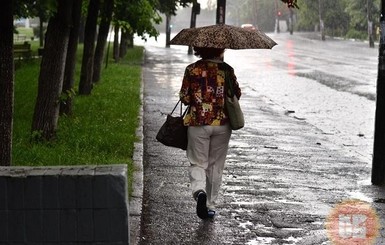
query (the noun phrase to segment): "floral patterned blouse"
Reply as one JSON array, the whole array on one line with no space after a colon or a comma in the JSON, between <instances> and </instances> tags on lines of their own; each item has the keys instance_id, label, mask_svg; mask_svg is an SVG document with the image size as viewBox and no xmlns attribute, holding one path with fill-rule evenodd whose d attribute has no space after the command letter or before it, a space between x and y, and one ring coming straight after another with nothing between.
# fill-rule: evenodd
<instances>
[{"instance_id":1,"label":"floral patterned blouse","mask_svg":"<svg viewBox=\"0 0 385 245\"><path fill-rule=\"evenodd\" d=\"M226 69L229 73L233 82L233 89L236 96L240 99L241 91L232 67L224 62L217 60L200 60L187 66L185 72L180 93L180 100L186 105L190 105L190 109L184 119L184 124L187 126L197 126L208 125L215 126L224 125L228 120L224 107L224 95L225 73Z\"/></svg>"}]
</instances>

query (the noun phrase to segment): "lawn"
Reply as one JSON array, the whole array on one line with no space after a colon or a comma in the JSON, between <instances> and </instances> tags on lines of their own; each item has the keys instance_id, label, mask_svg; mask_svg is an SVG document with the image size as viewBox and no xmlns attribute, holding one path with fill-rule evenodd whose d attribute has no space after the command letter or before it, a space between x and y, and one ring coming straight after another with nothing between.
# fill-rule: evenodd
<instances>
[{"instance_id":1,"label":"lawn","mask_svg":"<svg viewBox=\"0 0 385 245\"><path fill-rule=\"evenodd\" d=\"M134 170L132 159L134 148L134 143L137 139L135 133L138 123L138 115L141 104L140 96L141 76L141 66L143 51L143 47L137 47L129 50L127 56L123 61L117 64L110 61L107 68L102 71L101 81L95 84L91 96L75 96L72 116L60 116L56 140L44 143L34 143L30 141L32 120L37 92L40 59L23 62L15 72L15 100L13 143L13 165L26 166L88 165L98 164L128 164L129 179ZM78 82L80 75L80 58L78 58L76 79Z\"/></svg>"}]
</instances>

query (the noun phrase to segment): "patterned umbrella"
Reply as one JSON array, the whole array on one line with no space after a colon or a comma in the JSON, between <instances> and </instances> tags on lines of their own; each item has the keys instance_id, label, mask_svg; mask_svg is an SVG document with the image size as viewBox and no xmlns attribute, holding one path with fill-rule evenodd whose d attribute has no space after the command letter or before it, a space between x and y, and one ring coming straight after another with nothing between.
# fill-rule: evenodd
<instances>
[{"instance_id":1,"label":"patterned umbrella","mask_svg":"<svg viewBox=\"0 0 385 245\"><path fill-rule=\"evenodd\" d=\"M270 49L277 44L274 41L264 33L258 30L254 30L223 24L215 25L194 28L190 28L184 29L177 34L169 43L173 45L185 45L197 47L205 47L229 49Z\"/></svg>"}]
</instances>

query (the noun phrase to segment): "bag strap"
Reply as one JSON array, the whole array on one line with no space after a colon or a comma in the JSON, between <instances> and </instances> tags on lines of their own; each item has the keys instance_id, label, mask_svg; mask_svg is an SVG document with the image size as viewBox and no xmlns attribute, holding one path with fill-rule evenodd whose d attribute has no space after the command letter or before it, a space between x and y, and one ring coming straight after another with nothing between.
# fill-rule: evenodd
<instances>
[{"instance_id":1,"label":"bag strap","mask_svg":"<svg viewBox=\"0 0 385 245\"><path fill-rule=\"evenodd\" d=\"M188 105L183 113L182 103L180 99L176 104L171 113L169 114L172 115L178 106L179 103L180 105L180 116L183 116L184 117L187 112L189 108L189 107Z\"/></svg>"},{"instance_id":2,"label":"bag strap","mask_svg":"<svg viewBox=\"0 0 385 245\"><path fill-rule=\"evenodd\" d=\"M232 82L230 77L231 75L229 70L226 64L223 64L223 66L225 73L225 88L226 86L228 87L230 91L230 96L228 93L227 89L225 89L226 93L229 97L233 97L235 93L234 94L234 90Z\"/></svg>"}]
</instances>

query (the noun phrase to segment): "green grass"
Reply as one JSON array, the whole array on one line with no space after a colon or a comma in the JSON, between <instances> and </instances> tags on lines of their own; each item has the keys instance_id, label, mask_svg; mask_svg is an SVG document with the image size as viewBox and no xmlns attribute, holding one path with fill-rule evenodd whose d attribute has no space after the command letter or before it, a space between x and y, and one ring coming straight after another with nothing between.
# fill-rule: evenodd
<instances>
[{"instance_id":1,"label":"green grass","mask_svg":"<svg viewBox=\"0 0 385 245\"><path fill-rule=\"evenodd\" d=\"M17 27L16 30L15 36L22 36L26 39L24 40L13 40L16 42L22 42L26 41L30 42L34 37L33 29L31 28L21 27Z\"/></svg>"},{"instance_id":2,"label":"green grass","mask_svg":"<svg viewBox=\"0 0 385 245\"><path fill-rule=\"evenodd\" d=\"M31 143L30 136L34 107L37 91L37 84L39 72L39 60L30 61L22 64L15 74L15 100L13 150L13 165L33 166L113 164L127 164L129 175L134 171L132 159L136 139L135 132L138 125L138 115L140 104L141 64L143 52L143 47L136 47L129 50L126 59L118 64L110 62L107 69L103 69L101 81L95 85L91 95L87 96L75 96L72 116L60 116L59 121L56 140L46 143ZM80 58L78 60L76 80L79 80Z\"/></svg>"},{"instance_id":3,"label":"green grass","mask_svg":"<svg viewBox=\"0 0 385 245\"><path fill-rule=\"evenodd\" d=\"M33 37L33 29L31 28L22 27L18 27L16 28L17 34L27 35L26 36L30 38L31 37Z\"/></svg>"}]
</instances>

